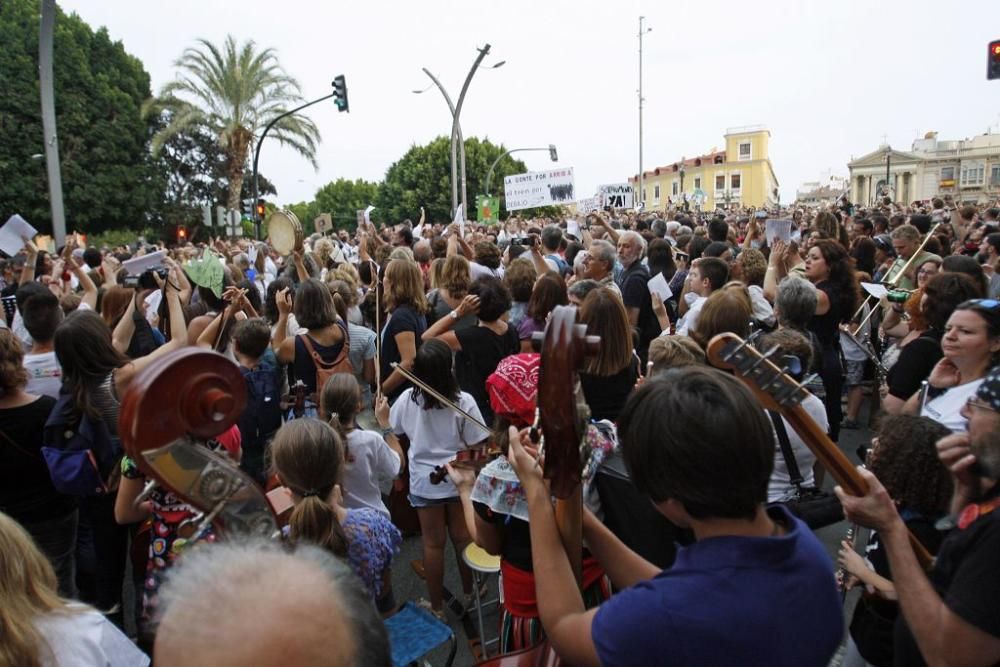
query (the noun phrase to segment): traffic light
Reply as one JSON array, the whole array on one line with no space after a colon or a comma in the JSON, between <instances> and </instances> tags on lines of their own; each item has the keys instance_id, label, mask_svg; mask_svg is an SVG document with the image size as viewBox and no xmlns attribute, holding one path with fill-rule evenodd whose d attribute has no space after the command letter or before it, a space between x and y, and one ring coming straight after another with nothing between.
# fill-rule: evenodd
<instances>
[{"instance_id":1,"label":"traffic light","mask_svg":"<svg viewBox=\"0 0 1000 667\"><path fill-rule=\"evenodd\" d=\"M187 241L187 231L186 226L182 225L177 225L177 243L183 243Z\"/></svg>"},{"instance_id":2,"label":"traffic light","mask_svg":"<svg viewBox=\"0 0 1000 667\"><path fill-rule=\"evenodd\" d=\"M242 212L245 217L252 218L254 213L253 200L251 199L243 199L242 202Z\"/></svg>"},{"instance_id":3,"label":"traffic light","mask_svg":"<svg viewBox=\"0 0 1000 667\"><path fill-rule=\"evenodd\" d=\"M332 84L334 91L334 101L339 111L342 112L349 111L348 94L344 75L338 75L334 80Z\"/></svg>"},{"instance_id":4,"label":"traffic light","mask_svg":"<svg viewBox=\"0 0 1000 667\"><path fill-rule=\"evenodd\" d=\"M552 162L558 162L558 155L556 146L550 143L549 147L550 157Z\"/></svg>"},{"instance_id":5,"label":"traffic light","mask_svg":"<svg viewBox=\"0 0 1000 667\"><path fill-rule=\"evenodd\" d=\"M258 199L256 206L256 214L257 220L263 220L265 216L265 203L263 199Z\"/></svg>"},{"instance_id":6,"label":"traffic light","mask_svg":"<svg viewBox=\"0 0 1000 667\"><path fill-rule=\"evenodd\" d=\"M987 76L988 80L1000 79L1000 39L990 42L988 56L988 69Z\"/></svg>"}]
</instances>

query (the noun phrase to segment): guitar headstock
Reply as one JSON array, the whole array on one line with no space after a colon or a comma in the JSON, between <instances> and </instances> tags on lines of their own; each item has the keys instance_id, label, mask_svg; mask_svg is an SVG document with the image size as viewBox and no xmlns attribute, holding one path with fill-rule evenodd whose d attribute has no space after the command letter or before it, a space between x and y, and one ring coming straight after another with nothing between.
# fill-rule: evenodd
<instances>
[{"instance_id":1,"label":"guitar headstock","mask_svg":"<svg viewBox=\"0 0 1000 667\"><path fill-rule=\"evenodd\" d=\"M798 405L810 394L802 385L790 376L788 367L780 367L773 362L781 356L781 349L777 347L761 352L733 333L723 333L712 338L708 344L707 355L711 364L719 369L731 370L745 380L766 409L778 411Z\"/></svg>"}]
</instances>

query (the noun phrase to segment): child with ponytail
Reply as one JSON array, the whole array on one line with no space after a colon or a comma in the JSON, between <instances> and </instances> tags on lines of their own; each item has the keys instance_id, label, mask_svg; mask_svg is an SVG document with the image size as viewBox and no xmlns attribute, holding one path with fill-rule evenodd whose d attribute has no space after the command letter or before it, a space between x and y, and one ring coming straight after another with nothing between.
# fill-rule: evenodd
<instances>
[{"instance_id":1,"label":"child with ponytail","mask_svg":"<svg viewBox=\"0 0 1000 667\"><path fill-rule=\"evenodd\" d=\"M332 426L345 444L345 463L343 477L344 506L350 509L367 507L381 512L387 517L391 516L381 496L381 483L393 480L401 474L404 455L398 440L389 425L389 405L385 396L377 398L375 414L381 429L381 434L357 428L356 418L362 407L360 388L355 377L349 374L340 373L330 377L324 386L320 395L320 417Z\"/></svg>"},{"instance_id":2,"label":"child with ponytail","mask_svg":"<svg viewBox=\"0 0 1000 667\"><path fill-rule=\"evenodd\" d=\"M380 612L384 614L393 610L395 606L391 586L391 562L401 543L401 535L386 515L369 507L350 509L345 506L341 486L345 464L343 440L330 425L315 419L305 418L287 422L277 433L271 444L273 467L281 483L289 489L294 506L289 522L288 536L293 543L306 542L318 545L347 560L357 575L361 578Z\"/></svg>"}]
</instances>

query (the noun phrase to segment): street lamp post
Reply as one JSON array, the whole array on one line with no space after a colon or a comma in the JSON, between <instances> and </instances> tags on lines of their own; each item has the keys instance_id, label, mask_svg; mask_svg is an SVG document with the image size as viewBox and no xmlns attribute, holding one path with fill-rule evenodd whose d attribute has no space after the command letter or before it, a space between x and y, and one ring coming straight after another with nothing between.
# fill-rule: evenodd
<instances>
[{"instance_id":1,"label":"street lamp post","mask_svg":"<svg viewBox=\"0 0 1000 667\"><path fill-rule=\"evenodd\" d=\"M272 119L267 125L259 138L254 152L252 181L253 185L253 214L255 229L255 236L257 240L261 240L261 218L257 211L257 203L259 199L258 165L260 152L263 141L270 129L281 120L302 110L308 107L336 96L340 93L335 89L332 93L299 106Z\"/></svg>"},{"instance_id":2,"label":"street lamp post","mask_svg":"<svg viewBox=\"0 0 1000 667\"><path fill-rule=\"evenodd\" d=\"M56 0L43 0L40 26L39 49L39 79L44 142L51 210L53 234L57 247L64 244L66 232L55 110L53 78L53 37L56 14Z\"/></svg>"},{"instance_id":3,"label":"street lamp post","mask_svg":"<svg viewBox=\"0 0 1000 667\"><path fill-rule=\"evenodd\" d=\"M542 148L521 148L508 150L495 159L488 171L485 181L484 194L488 196L491 193L489 188L493 172L500 161L505 157L515 152L530 151L548 151L553 162L558 161L558 156L556 146L551 143L548 147Z\"/></svg>"},{"instance_id":4,"label":"street lamp post","mask_svg":"<svg viewBox=\"0 0 1000 667\"><path fill-rule=\"evenodd\" d=\"M457 102L453 104L449 95L438 79L426 68L421 68L439 89L444 97L452 116L451 141L452 199L452 211L458 207L459 199L459 180L461 181L461 202L467 211L467 204L465 157L464 139L461 134L460 121L460 116L466 94L472 79L482 61L489 52L492 45L486 44L479 53L468 73L461 89ZM489 69L495 69L504 65L506 61L501 61L492 65ZM456 154L457 152L460 165L456 165ZM425 92L413 90L414 94ZM462 174L459 179L458 170Z\"/></svg>"},{"instance_id":5,"label":"street lamp post","mask_svg":"<svg viewBox=\"0 0 1000 667\"><path fill-rule=\"evenodd\" d=\"M639 31L638 35L639 43L639 60L638 77L639 81L638 92L638 136L639 170L638 178L639 192L638 196L640 207L644 203L643 146L643 104L644 100L642 91L643 81L642 73L643 67L643 38L644 34L651 32L651 28L644 29L644 16L639 16Z\"/></svg>"}]
</instances>

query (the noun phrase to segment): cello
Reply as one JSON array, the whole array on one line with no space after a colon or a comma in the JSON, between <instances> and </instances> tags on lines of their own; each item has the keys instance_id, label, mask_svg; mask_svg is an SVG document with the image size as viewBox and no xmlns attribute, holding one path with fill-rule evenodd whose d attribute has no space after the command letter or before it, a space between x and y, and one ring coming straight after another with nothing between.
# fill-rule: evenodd
<instances>
[{"instance_id":1,"label":"cello","mask_svg":"<svg viewBox=\"0 0 1000 667\"><path fill-rule=\"evenodd\" d=\"M142 371L129 386L121 400L118 429L124 449L149 480L138 500L142 501L157 484L166 488L199 512L177 529L189 541L199 540L211 527L219 534L258 536L269 538L278 535L279 515L291 509L290 498L279 489L266 496L256 483L224 454L213 451L207 442L231 427L243 412L247 397L246 386L238 367L219 353L188 347L163 357Z\"/></svg>"},{"instance_id":2,"label":"cello","mask_svg":"<svg viewBox=\"0 0 1000 667\"><path fill-rule=\"evenodd\" d=\"M531 430L538 436L540 457L544 454L543 477L550 482L552 495L556 498L555 516L561 540L578 584L582 581L582 525L583 509L582 488L583 470L587 460L586 437L590 410L584 399L578 373L587 358L597 354L600 344L600 337L586 335L586 326L577 322L577 309L573 306L558 306L554 310L544 332L534 334L533 343L541 353L535 426ZM553 666L563 664L547 639L538 645L477 663L482 666L505 667Z\"/></svg>"}]
</instances>

